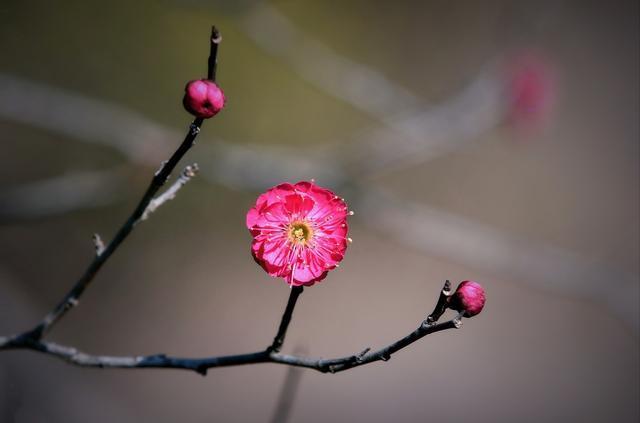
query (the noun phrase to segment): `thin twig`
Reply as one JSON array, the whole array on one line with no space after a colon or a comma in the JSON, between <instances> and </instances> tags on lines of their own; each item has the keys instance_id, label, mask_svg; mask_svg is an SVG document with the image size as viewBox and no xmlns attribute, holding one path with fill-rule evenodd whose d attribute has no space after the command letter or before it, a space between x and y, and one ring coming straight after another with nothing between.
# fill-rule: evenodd
<instances>
[{"instance_id":1,"label":"thin twig","mask_svg":"<svg viewBox=\"0 0 640 423\"><path fill-rule=\"evenodd\" d=\"M194 163L193 165L186 166L176 181L163 193L152 199L141 217L140 221L146 220L150 214L154 212L166 202L174 199L178 191L197 174L199 170L198 165Z\"/></svg>"},{"instance_id":2,"label":"thin twig","mask_svg":"<svg viewBox=\"0 0 640 423\"><path fill-rule=\"evenodd\" d=\"M289 323L290 323L292 316L297 300L299 296L303 291L303 286L295 286L291 288L290 295L277 333L271 345L268 349L270 351L279 352L284 342Z\"/></svg>"},{"instance_id":3,"label":"thin twig","mask_svg":"<svg viewBox=\"0 0 640 423\"><path fill-rule=\"evenodd\" d=\"M72 288L56 306L36 327L24 333L21 337L30 338L35 341L39 341L69 310L78 304L79 299L104 264L117 249L143 217L155 195L168 179L178 163L194 144L203 122L203 118L196 118L190 126L184 140L168 161L164 162L153 177L148 188L131 215L125 222L113 238L100 254L97 254L84 273ZM215 70L210 67L215 65L219 38L219 34L214 26L211 33L218 34L216 38L211 37L208 75L215 78Z\"/></svg>"},{"instance_id":4,"label":"thin twig","mask_svg":"<svg viewBox=\"0 0 640 423\"><path fill-rule=\"evenodd\" d=\"M207 78L212 81L216 81L217 61L217 52L218 46L222 40L222 38L219 32L215 26L213 25L210 40L210 54L208 62L208 69Z\"/></svg>"}]
</instances>

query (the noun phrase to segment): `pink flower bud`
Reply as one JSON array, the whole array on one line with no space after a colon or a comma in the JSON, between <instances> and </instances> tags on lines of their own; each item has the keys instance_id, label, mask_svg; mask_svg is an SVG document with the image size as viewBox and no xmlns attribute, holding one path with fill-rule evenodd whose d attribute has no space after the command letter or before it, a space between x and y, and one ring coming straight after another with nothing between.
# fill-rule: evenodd
<instances>
[{"instance_id":1,"label":"pink flower bud","mask_svg":"<svg viewBox=\"0 0 640 423\"><path fill-rule=\"evenodd\" d=\"M225 99L223 91L212 81L203 79L190 81L185 88L185 95L183 99L183 105L188 112L199 118L209 118L217 114L224 107Z\"/></svg>"},{"instance_id":2,"label":"pink flower bud","mask_svg":"<svg viewBox=\"0 0 640 423\"><path fill-rule=\"evenodd\" d=\"M470 317L476 315L481 312L485 304L485 293L483 287L478 283L474 281L462 281L459 285L454 293L450 298L449 303L449 308L461 312L465 312L466 317Z\"/></svg>"}]
</instances>

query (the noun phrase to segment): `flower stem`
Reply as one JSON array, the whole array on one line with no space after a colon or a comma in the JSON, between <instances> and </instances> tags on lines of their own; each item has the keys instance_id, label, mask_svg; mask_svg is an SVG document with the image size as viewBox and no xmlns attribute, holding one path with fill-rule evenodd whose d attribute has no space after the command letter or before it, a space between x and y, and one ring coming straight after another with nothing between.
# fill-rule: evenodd
<instances>
[{"instance_id":1,"label":"flower stem","mask_svg":"<svg viewBox=\"0 0 640 423\"><path fill-rule=\"evenodd\" d=\"M303 286L295 286L291 288L290 296L277 333L270 347L268 347L268 351L273 352L279 352L284 342L285 336L298 298L303 290Z\"/></svg>"}]
</instances>

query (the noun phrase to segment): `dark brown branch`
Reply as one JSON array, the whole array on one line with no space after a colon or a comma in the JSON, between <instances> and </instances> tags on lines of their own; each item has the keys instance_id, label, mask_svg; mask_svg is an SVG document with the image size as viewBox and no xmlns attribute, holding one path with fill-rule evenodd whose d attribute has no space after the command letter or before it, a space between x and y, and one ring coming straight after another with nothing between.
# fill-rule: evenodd
<instances>
[{"instance_id":1,"label":"dark brown branch","mask_svg":"<svg viewBox=\"0 0 640 423\"><path fill-rule=\"evenodd\" d=\"M296 286L291 288L291 292L277 333L271 345L268 349L270 351L279 352L284 342L287 330L292 317L293 311L295 307L297 300L299 296L303 291L303 286Z\"/></svg>"},{"instance_id":2,"label":"dark brown branch","mask_svg":"<svg viewBox=\"0 0 640 423\"><path fill-rule=\"evenodd\" d=\"M203 122L203 118L196 118L192 123L183 141L168 161L164 162L155 174L142 198L132 213L106 247L102 246L83 274L68 293L64 297L44 318L36 327L24 333L23 336L35 340L39 340L71 309L78 304L79 299L103 266L133 230L137 223L141 221L147 211L150 204L159 190L164 185L179 162L194 144ZM210 56L208 62L208 74L209 79L215 80L215 69L217 52L220 36L215 27L211 30L213 35L210 42Z\"/></svg>"},{"instance_id":3,"label":"dark brown branch","mask_svg":"<svg viewBox=\"0 0 640 423\"><path fill-rule=\"evenodd\" d=\"M360 353L353 355L339 358L327 359L281 354L269 348L267 350L244 354L202 358L187 358L173 357L162 354L146 356L102 356L86 354L72 347L34 339L26 336L8 337L0 337L0 350L19 349L28 349L57 357L65 361L78 366L103 368L165 368L189 370L205 375L210 368L262 363L275 363L312 369L325 373L335 373L377 361L388 361L393 354L427 335L444 330L461 327L461 316L459 315L453 319L442 323L430 323L426 320L422 322L418 328L403 338L381 349L371 352L367 349Z\"/></svg>"}]
</instances>

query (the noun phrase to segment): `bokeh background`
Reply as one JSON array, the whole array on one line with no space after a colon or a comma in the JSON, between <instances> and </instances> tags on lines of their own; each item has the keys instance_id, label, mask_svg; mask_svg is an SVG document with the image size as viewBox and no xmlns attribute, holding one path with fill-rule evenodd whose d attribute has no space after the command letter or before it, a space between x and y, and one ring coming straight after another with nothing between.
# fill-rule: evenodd
<instances>
[{"instance_id":1,"label":"bokeh background","mask_svg":"<svg viewBox=\"0 0 640 423\"><path fill-rule=\"evenodd\" d=\"M197 161L202 173L134 232L99 275L78 306L51 332L50 339L93 353L132 355L164 352L185 357L254 352L271 342L290 290L281 280L271 279L251 260L244 216L258 193L278 182L313 178L346 197L356 214L351 220L352 244L341 267L301 296L284 350L329 358L384 345L412 331L431 310L444 280L477 279L487 288L487 308L459 330L434 334L394 355L392 359L331 376L272 364L212 369L207 377L174 370L98 370L73 367L50 357L23 351L0 352L0 422L266 422L272 419L284 392L290 422L360 421L379 422L637 421L640 417L639 300L639 14L637 1L273 1L64 1L2 0L0 12L0 333L7 335L31 326L60 299L92 258L94 231L108 240L130 212L157 167L179 143L191 119L180 106L184 83L205 75L210 26L215 23L223 34L217 78L229 101L224 111L206 125L183 165ZM297 382L293 391L284 389L285 380Z\"/></svg>"}]
</instances>

